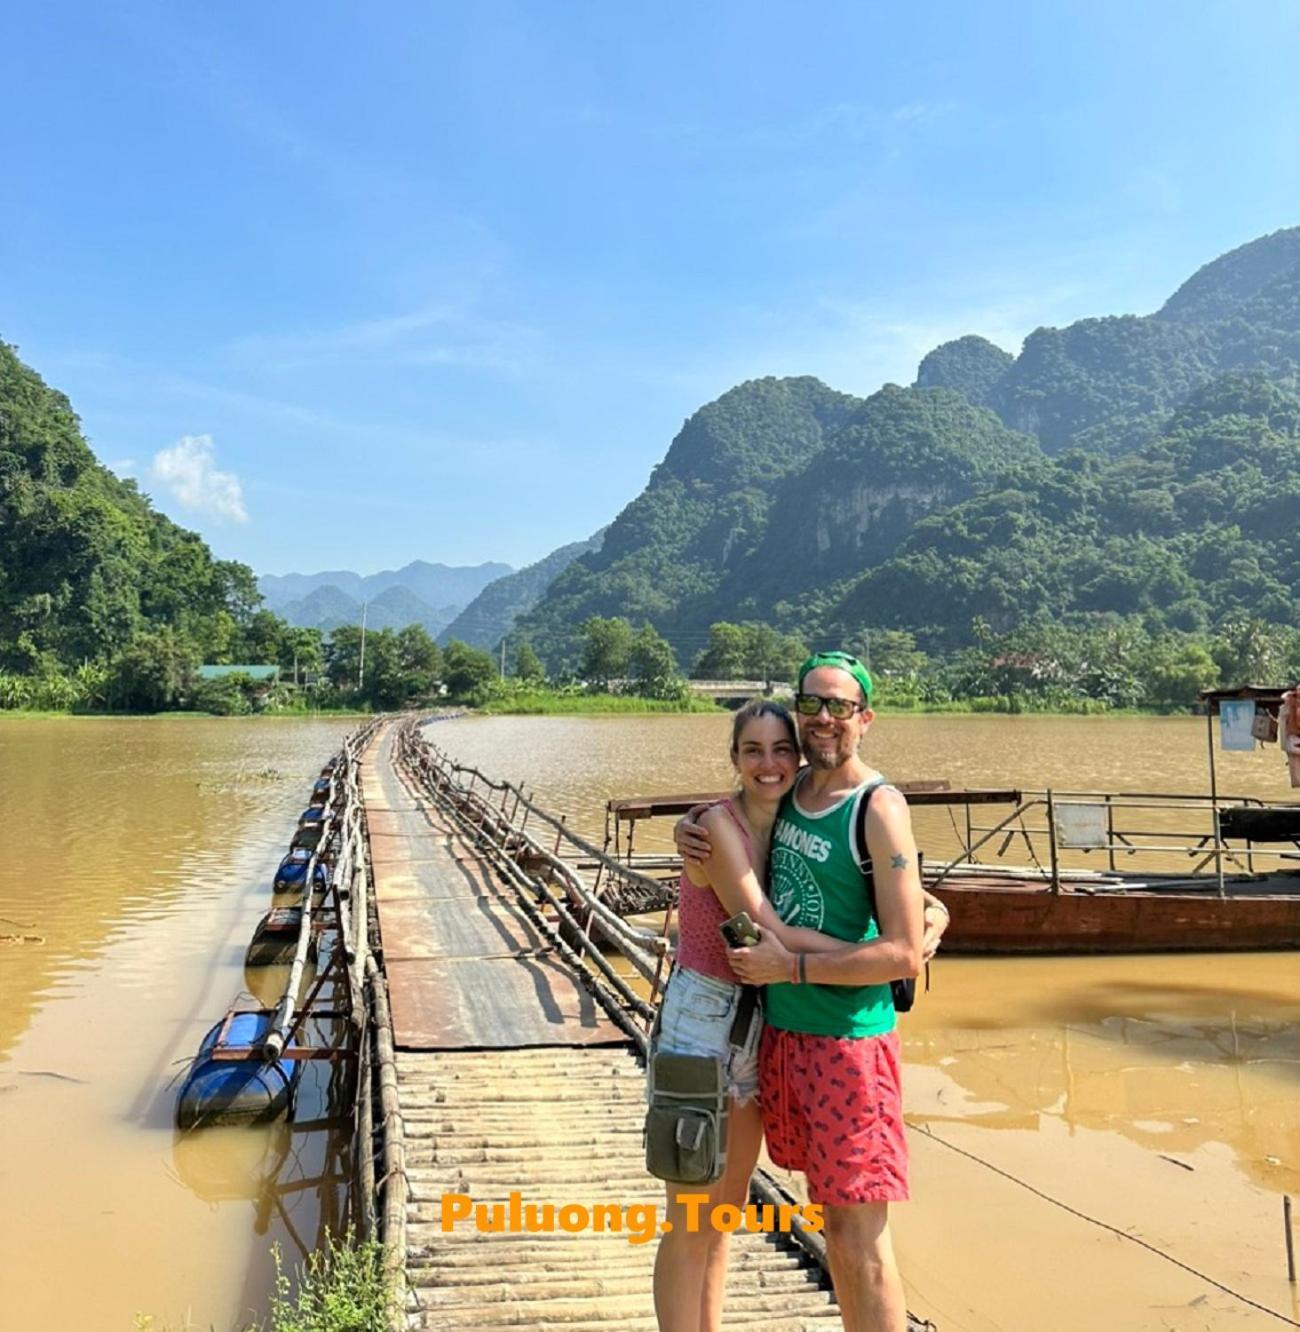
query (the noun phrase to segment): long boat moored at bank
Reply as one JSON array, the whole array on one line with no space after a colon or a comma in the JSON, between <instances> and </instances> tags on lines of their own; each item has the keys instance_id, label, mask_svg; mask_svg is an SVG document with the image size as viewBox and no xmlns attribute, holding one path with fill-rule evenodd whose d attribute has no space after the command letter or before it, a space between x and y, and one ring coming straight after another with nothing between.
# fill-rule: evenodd
<instances>
[{"instance_id":1,"label":"long boat moored at bank","mask_svg":"<svg viewBox=\"0 0 1300 1332\"><path fill-rule=\"evenodd\" d=\"M1271 950L1300 948L1300 803L1270 803L1218 790L1213 724L1229 704L1248 704L1259 721L1254 734L1272 738L1289 693L1279 689L1247 686L1203 693L1209 732L1209 790L1206 794L1002 789L952 790L944 780L898 784L912 806L945 808L959 849L946 859L923 854L923 881L952 913L942 948L951 953L1018 954ZM636 825L647 818L679 816L696 805L720 799L723 793L618 798L607 803L606 842L625 863L648 871L675 869L675 857L637 856L632 848Z\"/></svg>"}]
</instances>

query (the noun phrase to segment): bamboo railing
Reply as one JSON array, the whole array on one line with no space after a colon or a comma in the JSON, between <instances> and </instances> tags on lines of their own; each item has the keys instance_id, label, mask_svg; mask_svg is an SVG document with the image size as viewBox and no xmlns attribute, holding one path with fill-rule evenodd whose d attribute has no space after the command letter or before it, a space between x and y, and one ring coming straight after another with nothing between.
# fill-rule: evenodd
<instances>
[{"instance_id":1,"label":"bamboo railing","mask_svg":"<svg viewBox=\"0 0 1300 1332\"><path fill-rule=\"evenodd\" d=\"M584 982L614 1022L627 1032L644 1064L659 988L666 978L672 950L666 937L635 927L608 907L609 882L652 887L662 895L663 885L638 873L569 830L564 822L534 803L518 785L489 777L476 768L457 763L421 735L419 720L410 720L398 732L395 755L399 768L453 821L517 891L521 906ZM824 1270L829 1271L824 1237L808 1229L796 1213L789 1238ZM750 1184L759 1201L777 1206L793 1204L794 1198L760 1168ZM649 1002L636 993L608 962L606 947L616 950L651 986ZM597 864L595 880L589 884L559 853L563 848ZM556 833L549 851L526 829L533 819ZM549 906L556 919L550 919L539 908Z\"/></svg>"}]
</instances>

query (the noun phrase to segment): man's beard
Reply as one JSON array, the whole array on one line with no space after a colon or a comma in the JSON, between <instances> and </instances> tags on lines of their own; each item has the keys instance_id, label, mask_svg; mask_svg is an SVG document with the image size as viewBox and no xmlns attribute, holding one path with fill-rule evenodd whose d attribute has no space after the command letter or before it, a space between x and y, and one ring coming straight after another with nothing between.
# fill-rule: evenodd
<instances>
[{"instance_id":1,"label":"man's beard","mask_svg":"<svg viewBox=\"0 0 1300 1332\"><path fill-rule=\"evenodd\" d=\"M804 745L804 756L810 767L816 770L832 771L847 763L854 753L854 748L845 736L836 736L834 751L815 748L808 744Z\"/></svg>"}]
</instances>

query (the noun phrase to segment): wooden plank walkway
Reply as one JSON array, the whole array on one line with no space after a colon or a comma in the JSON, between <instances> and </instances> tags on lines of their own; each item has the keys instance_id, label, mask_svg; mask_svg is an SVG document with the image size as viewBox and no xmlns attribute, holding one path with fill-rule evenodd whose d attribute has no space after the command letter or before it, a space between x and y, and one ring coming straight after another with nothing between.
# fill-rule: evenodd
<instances>
[{"instance_id":1,"label":"wooden plank walkway","mask_svg":"<svg viewBox=\"0 0 1300 1332\"><path fill-rule=\"evenodd\" d=\"M530 921L511 888L500 883L448 820L403 781L393 764L394 727L374 747L363 774L376 900L395 1031L399 1101L405 1133L408 1190L406 1242L407 1327L426 1329L566 1328L573 1332L656 1327L650 1285L656 1242L630 1243L627 1229L539 1233L482 1233L471 1218L443 1231L444 1195L455 1193L481 1204L545 1205L618 1206L625 1221L643 1234L647 1213L628 1213L635 1206L663 1211L663 1186L644 1171L641 1140L644 1072L634 1047ZM811 1332L837 1326L837 1310L819 1269L782 1238L741 1232L733 1236L725 1325L776 1332Z\"/></svg>"},{"instance_id":2,"label":"wooden plank walkway","mask_svg":"<svg viewBox=\"0 0 1300 1332\"><path fill-rule=\"evenodd\" d=\"M627 1045L627 1035L606 1016L592 995L560 960L521 906L514 888L500 883L488 864L427 802L409 788L393 765L394 728L379 743L375 763L366 766L362 783L370 839L376 898L397 1048L401 1050L476 1049L561 1045Z\"/></svg>"},{"instance_id":3,"label":"wooden plank walkway","mask_svg":"<svg viewBox=\"0 0 1300 1332\"><path fill-rule=\"evenodd\" d=\"M399 1056L399 1084L404 1111L411 1196L407 1269L412 1294L421 1307L412 1310L411 1327L432 1329L479 1328L653 1329L651 1279L656 1243L628 1243L628 1232L481 1234L462 1221L450 1236L442 1231L442 1195L455 1192L486 1204L506 1204L513 1191L526 1203L611 1204L623 1210L639 1204L648 1216L662 1215L663 1187L645 1173L641 1142L644 1071L629 1050L561 1048L480 1054L444 1052ZM727 1326L781 1332L838 1327L837 1310L808 1261L763 1235L735 1234L724 1320Z\"/></svg>"}]
</instances>

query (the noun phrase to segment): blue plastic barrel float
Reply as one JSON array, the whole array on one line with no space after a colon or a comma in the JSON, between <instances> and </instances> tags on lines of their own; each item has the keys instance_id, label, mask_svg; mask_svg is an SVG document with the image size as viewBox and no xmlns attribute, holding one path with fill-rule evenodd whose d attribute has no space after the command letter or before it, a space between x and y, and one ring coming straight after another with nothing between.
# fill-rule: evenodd
<instances>
[{"instance_id":1,"label":"blue plastic barrel float","mask_svg":"<svg viewBox=\"0 0 1300 1332\"><path fill-rule=\"evenodd\" d=\"M315 783L309 800L310 804L323 804L327 802L330 795L332 783L330 779L322 778Z\"/></svg>"},{"instance_id":2,"label":"blue plastic barrel float","mask_svg":"<svg viewBox=\"0 0 1300 1332\"><path fill-rule=\"evenodd\" d=\"M326 808L321 805L311 805L300 814L297 825L301 827L322 822L326 816Z\"/></svg>"},{"instance_id":3,"label":"blue plastic barrel float","mask_svg":"<svg viewBox=\"0 0 1300 1332\"><path fill-rule=\"evenodd\" d=\"M326 827L320 821L303 825L296 828L290 843L291 850L297 848L306 848L310 850L316 850L320 844Z\"/></svg>"},{"instance_id":4,"label":"blue plastic barrel float","mask_svg":"<svg viewBox=\"0 0 1300 1332\"><path fill-rule=\"evenodd\" d=\"M205 1125L251 1124L273 1121L290 1112L295 1087L300 1071L300 1061L283 1058L276 1062L264 1063L257 1052L269 1031L272 1015L265 1012L239 1012L222 1019L206 1033L178 1094L176 1117L178 1128L188 1129ZM219 1058L222 1049L252 1046L255 1053L246 1058Z\"/></svg>"},{"instance_id":5,"label":"blue plastic barrel float","mask_svg":"<svg viewBox=\"0 0 1300 1332\"><path fill-rule=\"evenodd\" d=\"M245 966L268 966L288 964L292 961L296 951L301 930L302 906L274 907L261 918L245 954ZM307 945L307 958L312 959L316 954L315 938L310 938Z\"/></svg>"},{"instance_id":6,"label":"blue plastic barrel float","mask_svg":"<svg viewBox=\"0 0 1300 1332\"><path fill-rule=\"evenodd\" d=\"M273 880L273 891L278 892L288 892L303 889L306 883L307 869L312 853L311 848L300 846L291 849L281 861ZM318 860L313 874L314 886L319 889L327 888L329 879L328 869L324 863Z\"/></svg>"}]
</instances>

